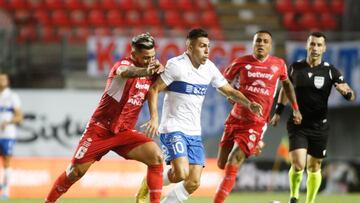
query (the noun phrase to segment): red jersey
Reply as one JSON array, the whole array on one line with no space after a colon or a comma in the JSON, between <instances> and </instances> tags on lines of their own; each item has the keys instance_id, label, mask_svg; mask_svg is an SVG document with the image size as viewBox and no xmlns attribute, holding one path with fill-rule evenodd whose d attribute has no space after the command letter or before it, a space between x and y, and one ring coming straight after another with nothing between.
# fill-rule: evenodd
<instances>
[{"instance_id":1,"label":"red jersey","mask_svg":"<svg viewBox=\"0 0 360 203\"><path fill-rule=\"evenodd\" d=\"M247 56L240 57L234 60L231 65L226 68L224 72L224 77L233 83L236 89L240 91L251 101L259 103L263 108L263 117L258 117L247 108L239 104L235 103L231 112L232 116L240 120L260 122L267 122L269 119L269 115L271 110L279 79L284 80L288 79L286 65L283 59L269 55L264 61L257 60L254 55L245 55ZM231 122L231 119L227 119L226 123Z\"/></svg>"},{"instance_id":2,"label":"red jersey","mask_svg":"<svg viewBox=\"0 0 360 203\"><path fill-rule=\"evenodd\" d=\"M147 93L152 82L151 78L149 77L128 78L126 79L116 75L116 71L119 66L134 66L134 61L130 58L125 58L114 64L114 65L109 73L105 89L97 108L91 118L90 122L98 125L115 133L128 129L134 129L140 112L146 98Z\"/></svg>"}]
</instances>

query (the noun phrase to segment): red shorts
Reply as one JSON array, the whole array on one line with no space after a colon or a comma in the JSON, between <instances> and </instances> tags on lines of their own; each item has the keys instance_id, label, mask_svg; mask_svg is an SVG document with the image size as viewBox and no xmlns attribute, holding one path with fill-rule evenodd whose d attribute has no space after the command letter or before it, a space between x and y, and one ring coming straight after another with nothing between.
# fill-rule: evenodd
<instances>
[{"instance_id":1,"label":"red shorts","mask_svg":"<svg viewBox=\"0 0 360 203\"><path fill-rule=\"evenodd\" d=\"M115 134L108 130L94 124L90 124L86 129L83 135L80 140L75 152L74 156L72 158L72 163L80 164L95 160L98 161L106 154L111 150L125 158L127 153L136 147L145 143L153 141L152 139L147 137L143 134L135 130L126 130Z\"/></svg>"},{"instance_id":2,"label":"red shorts","mask_svg":"<svg viewBox=\"0 0 360 203\"><path fill-rule=\"evenodd\" d=\"M236 125L233 121L231 124L226 124L222 138L220 142L220 146L224 148L233 148L235 142L245 154L247 158L254 153L257 145L260 140L262 140L263 135L265 132L267 127L267 123L259 122L240 121L233 117L229 119L236 119Z\"/></svg>"}]
</instances>

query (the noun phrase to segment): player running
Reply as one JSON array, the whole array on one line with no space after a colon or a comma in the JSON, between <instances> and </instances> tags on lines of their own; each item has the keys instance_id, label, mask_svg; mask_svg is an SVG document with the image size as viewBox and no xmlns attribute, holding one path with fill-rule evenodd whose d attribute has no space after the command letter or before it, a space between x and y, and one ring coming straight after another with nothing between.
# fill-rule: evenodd
<instances>
[{"instance_id":1,"label":"player running","mask_svg":"<svg viewBox=\"0 0 360 203\"><path fill-rule=\"evenodd\" d=\"M270 32L262 30L255 33L253 40L253 54L240 57L234 60L230 66L225 69L224 75L227 80L234 84L237 89L252 101L259 103L263 108L263 115L259 117L255 115L246 108L238 104L235 104L225 123L225 127L218 154L218 167L225 170L225 174L216 192L213 203L222 203L230 193L235 182L237 171L245 160L254 153L259 154L263 145L262 138L267 128L267 124L279 80L280 80L287 96L290 98L294 112L294 124L300 124L302 118L299 111L293 86L288 78L286 66L284 60L273 56L269 55L272 47L272 36Z\"/></svg>"},{"instance_id":2,"label":"player running","mask_svg":"<svg viewBox=\"0 0 360 203\"><path fill-rule=\"evenodd\" d=\"M132 39L132 45L131 56L120 60L112 68L108 77L104 93L97 108L91 118L74 154L71 162L68 168L56 180L45 201L47 203L55 202L62 195L77 181L81 178L95 161L98 161L111 150L125 158L140 161L148 166L147 176L147 180L150 190L150 203L159 203L162 189L163 156L161 151L157 144L150 138L135 130L135 125L144 102L153 78L149 76L157 75L165 69L155 58L155 42L153 38L150 34L146 33L137 36Z\"/></svg>"},{"instance_id":3,"label":"player running","mask_svg":"<svg viewBox=\"0 0 360 203\"><path fill-rule=\"evenodd\" d=\"M153 136L158 133L158 124L157 103L158 93L166 89L161 121L159 128L161 145L167 164L171 164L171 168L164 173L164 185L171 183L178 183L166 196L162 203L184 202L200 185L200 179L205 162L205 154L201 136L201 131L200 118L203 101L209 84L216 88L229 98L243 106L255 115L261 116L262 108L259 104L250 101L240 92L234 89L226 80L215 65L208 59L209 55L209 40L207 32L201 29L193 29L188 34L186 42L186 52L179 56L173 58L168 61L166 67L165 72L160 75L149 91L149 107L151 116L150 121L145 124L148 135ZM137 196L137 202L145 202L147 185L143 184Z\"/></svg>"}]
</instances>

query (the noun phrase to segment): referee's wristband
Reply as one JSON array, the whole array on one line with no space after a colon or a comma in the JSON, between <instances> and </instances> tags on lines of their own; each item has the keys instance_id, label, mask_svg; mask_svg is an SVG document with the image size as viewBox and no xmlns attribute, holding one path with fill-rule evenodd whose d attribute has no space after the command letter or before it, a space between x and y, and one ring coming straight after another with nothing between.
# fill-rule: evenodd
<instances>
[{"instance_id":1,"label":"referee's wristband","mask_svg":"<svg viewBox=\"0 0 360 203\"><path fill-rule=\"evenodd\" d=\"M277 103L276 107L275 108L275 113L279 115L281 115L283 113L285 106L285 105L281 103Z\"/></svg>"}]
</instances>

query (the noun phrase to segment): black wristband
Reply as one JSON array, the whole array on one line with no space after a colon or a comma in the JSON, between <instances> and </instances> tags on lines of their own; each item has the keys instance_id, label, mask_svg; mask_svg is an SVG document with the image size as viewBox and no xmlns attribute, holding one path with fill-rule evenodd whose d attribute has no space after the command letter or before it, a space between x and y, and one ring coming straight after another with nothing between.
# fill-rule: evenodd
<instances>
[{"instance_id":1,"label":"black wristband","mask_svg":"<svg viewBox=\"0 0 360 203\"><path fill-rule=\"evenodd\" d=\"M350 100L352 97L352 92L349 92L344 95L343 96L346 100Z\"/></svg>"},{"instance_id":2,"label":"black wristband","mask_svg":"<svg viewBox=\"0 0 360 203\"><path fill-rule=\"evenodd\" d=\"M275 113L279 115L281 115L284 110L285 107L286 106L281 103L277 103L276 107L275 108Z\"/></svg>"}]
</instances>

